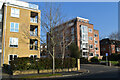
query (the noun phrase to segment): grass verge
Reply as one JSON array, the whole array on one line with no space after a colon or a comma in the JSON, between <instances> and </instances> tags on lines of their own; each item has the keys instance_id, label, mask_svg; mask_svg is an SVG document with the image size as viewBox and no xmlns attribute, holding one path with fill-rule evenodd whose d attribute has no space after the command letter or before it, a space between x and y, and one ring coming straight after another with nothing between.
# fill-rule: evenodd
<instances>
[{"instance_id":1,"label":"grass verge","mask_svg":"<svg viewBox=\"0 0 120 80\"><path fill-rule=\"evenodd\" d=\"M45 77L58 76L62 76L62 74L43 74L45 75L41 74L43 75L35 75L22 77L20 78L41 78Z\"/></svg>"}]
</instances>

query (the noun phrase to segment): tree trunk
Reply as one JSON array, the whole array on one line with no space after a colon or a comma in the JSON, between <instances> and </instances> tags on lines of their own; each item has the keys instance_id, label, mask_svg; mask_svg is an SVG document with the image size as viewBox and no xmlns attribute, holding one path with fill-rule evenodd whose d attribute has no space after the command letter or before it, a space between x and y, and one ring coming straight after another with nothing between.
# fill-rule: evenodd
<instances>
[{"instance_id":1,"label":"tree trunk","mask_svg":"<svg viewBox=\"0 0 120 80\"><path fill-rule=\"evenodd\" d=\"M53 74L55 74L55 47L53 47Z\"/></svg>"},{"instance_id":2,"label":"tree trunk","mask_svg":"<svg viewBox=\"0 0 120 80\"><path fill-rule=\"evenodd\" d=\"M63 32L63 48L62 59L62 65L63 65L65 52L65 36Z\"/></svg>"}]
</instances>

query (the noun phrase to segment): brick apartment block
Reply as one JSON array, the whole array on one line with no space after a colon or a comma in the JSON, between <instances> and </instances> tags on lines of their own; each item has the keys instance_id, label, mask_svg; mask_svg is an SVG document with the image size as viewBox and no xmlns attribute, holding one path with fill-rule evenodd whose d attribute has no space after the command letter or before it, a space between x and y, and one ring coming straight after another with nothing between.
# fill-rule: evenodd
<instances>
[{"instance_id":1,"label":"brick apartment block","mask_svg":"<svg viewBox=\"0 0 120 80\"><path fill-rule=\"evenodd\" d=\"M59 37L59 40L60 38L62 42L63 36L64 35L71 35L66 37L65 38L65 42L66 42L70 43L71 41L76 43L76 45L80 48L78 49L82 50L82 57L85 57L89 59L92 57L97 56L100 58L101 58L100 53L99 37L99 32L98 30L94 30L93 28L93 24L90 24L88 19L83 18L79 17L75 18L57 26L54 28L55 34L55 35ZM56 47L55 56L58 57L62 57L61 51L60 48ZM65 57L66 57L70 56L70 52L69 52L68 48L66 48ZM48 35L47 36L48 50L50 46L49 47L50 43L50 39ZM59 35L56 34L59 32Z\"/></svg>"},{"instance_id":2,"label":"brick apartment block","mask_svg":"<svg viewBox=\"0 0 120 80\"><path fill-rule=\"evenodd\" d=\"M103 38L100 42L100 44L101 52L100 50L101 54L102 55L106 55L104 54L108 53L108 55L114 54L115 53L120 54L120 41L116 40L112 40L108 38L104 39Z\"/></svg>"},{"instance_id":3,"label":"brick apartment block","mask_svg":"<svg viewBox=\"0 0 120 80\"><path fill-rule=\"evenodd\" d=\"M26 2L15 0L0 0L0 53L2 54L1 56L2 64L9 64L9 61L13 60L18 57L40 57L40 51L39 46L40 48L40 41L35 37L39 37L40 35L40 20L39 22L41 12L38 8L38 5L32 4ZM25 38L26 33L29 37L30 38Z\"/></svg>"}]
</instances>

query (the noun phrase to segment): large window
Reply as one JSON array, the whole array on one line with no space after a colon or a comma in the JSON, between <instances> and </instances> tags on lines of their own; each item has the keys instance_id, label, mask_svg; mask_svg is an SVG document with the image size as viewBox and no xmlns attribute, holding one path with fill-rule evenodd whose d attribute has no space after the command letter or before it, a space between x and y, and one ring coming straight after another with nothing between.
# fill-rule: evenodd
<instances>
[{"instance_id":1,"label":"large window","mask_svg":"<svg viewBox=\"0 0 120 80\"><path fill-rule=\"evenodd\" d=\"M19 18L19 12L20 14L19 9L13 8L11 8L11 9L11 15L12 17L16 17Z\"/></svg>"},{"instance_id":2,"label":"large window","mask_svg":"<svg viewBox=\"0 0 120 80\"><path fill-rule=\"evenodd\" d=\"M18 38L14 38L10 37L10 47L18 47Z\"/></svg>"},{"instance_id":3,"label":"large window","mask_svg":"<svg viewBox=\"0 0 120 80\"><path fill-rule=\"evenodd\" d=\"M10 25L10 31L13 32L19 32L19 23L15 23L11 22Z\"/></svg>"}]
</instances>

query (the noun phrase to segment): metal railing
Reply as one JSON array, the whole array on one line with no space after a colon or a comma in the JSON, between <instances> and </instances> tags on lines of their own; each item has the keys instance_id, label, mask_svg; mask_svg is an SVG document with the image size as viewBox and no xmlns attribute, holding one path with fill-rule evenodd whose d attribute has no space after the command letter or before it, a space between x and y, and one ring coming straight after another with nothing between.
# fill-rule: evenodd
<instances>
[{"instance_id":1,"label":"metal railing","mask_svg":"<svg viewBox=\"0 0 120 80\"><path fill-rule=\"evenodd\" d=\"M31 31L30 32L30 36L37 36L37 32Z\"/></svg>"},{"instance_id":2,"label":"metal railing","mask_svg":"<svg viewBox=\"0 0 120 80\"><path fill-rule=\"evenodd\" d=\"M38 50L38 45L36 45L30 44L30 50Z\"/></svg>"},{"instance_id":3,"label":"metal railing","mask_svg":"<svg viewBox=\"0 0 120 80\"><path fill-rule=\"evenodd\" d=\"M30 22L34 23L38 23L38 19L36 18L32 18L31 16L30 21Z\"/></svg>"}]
</instances>

